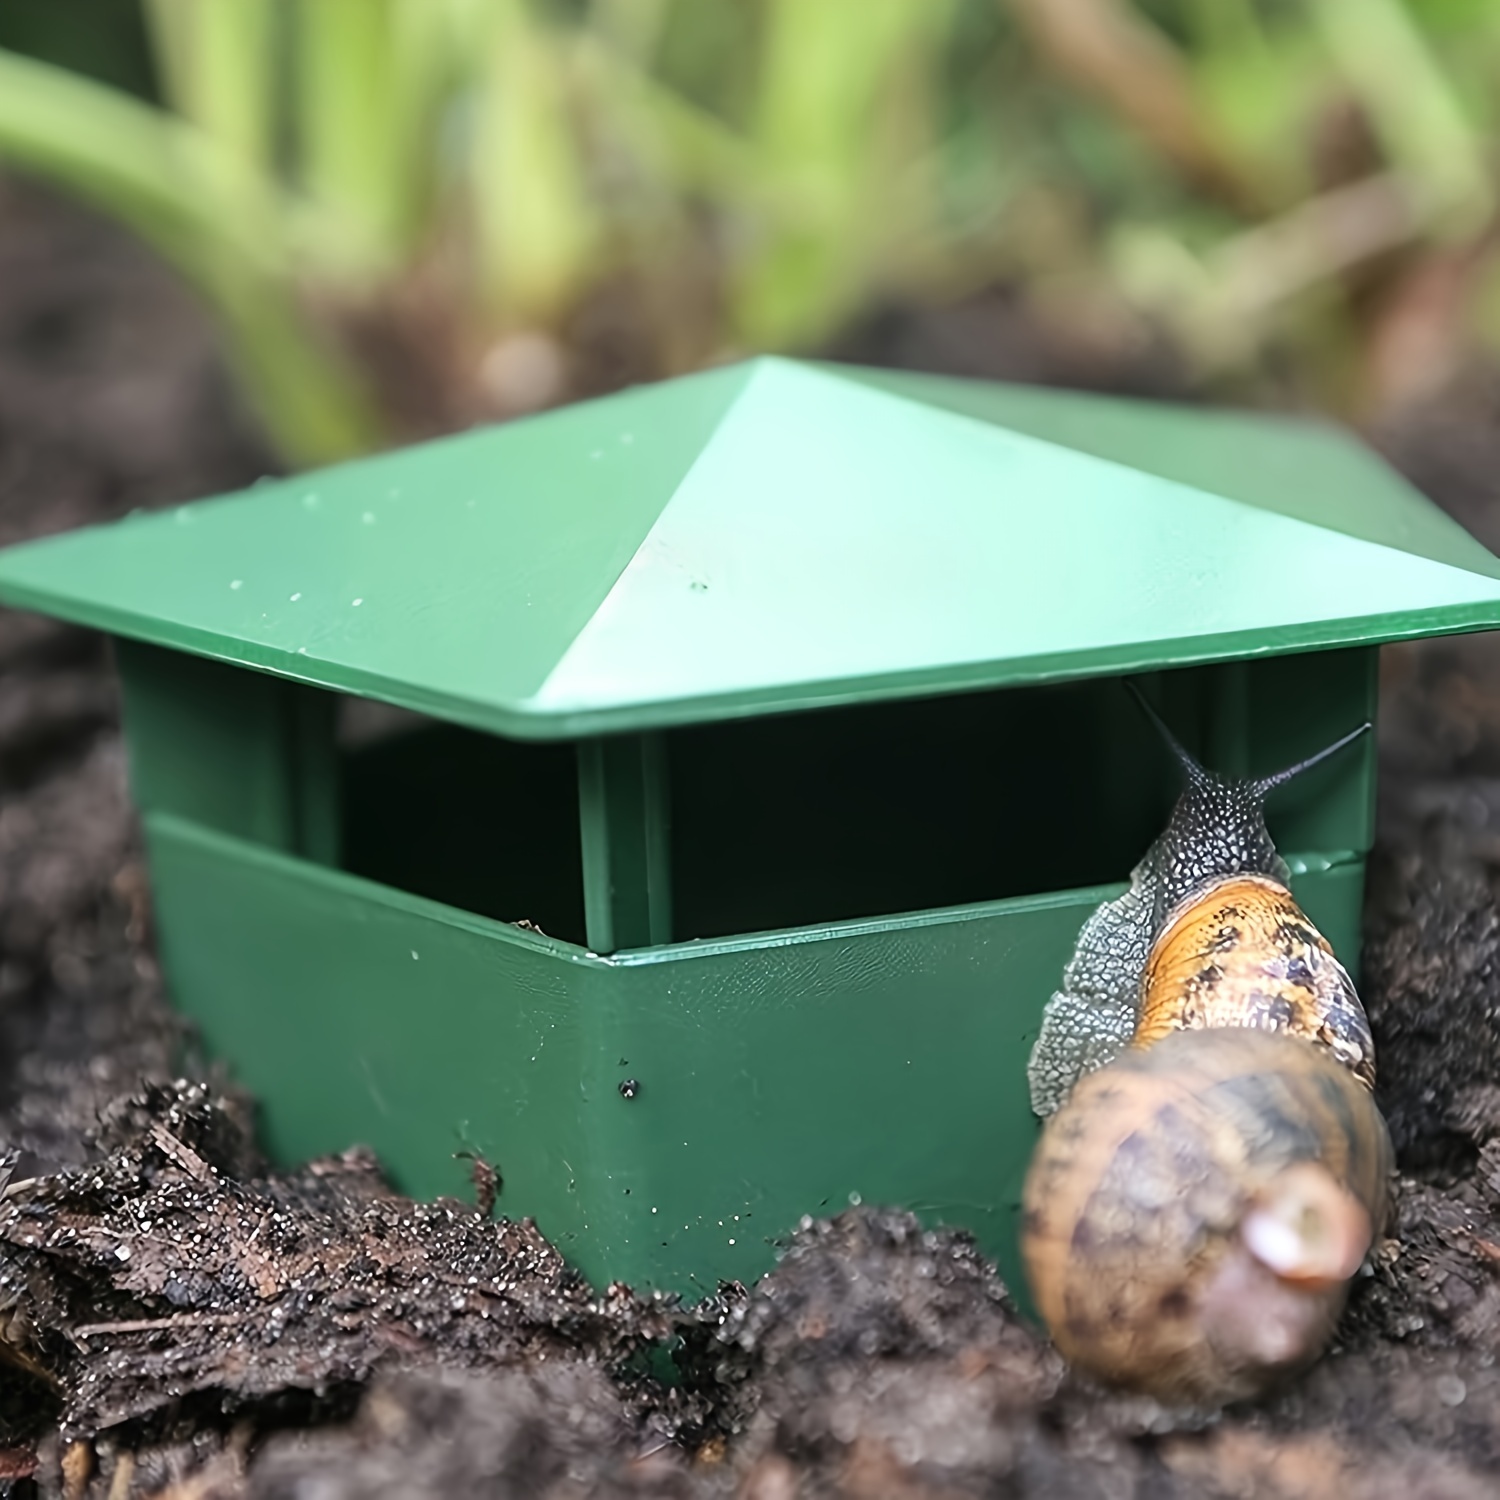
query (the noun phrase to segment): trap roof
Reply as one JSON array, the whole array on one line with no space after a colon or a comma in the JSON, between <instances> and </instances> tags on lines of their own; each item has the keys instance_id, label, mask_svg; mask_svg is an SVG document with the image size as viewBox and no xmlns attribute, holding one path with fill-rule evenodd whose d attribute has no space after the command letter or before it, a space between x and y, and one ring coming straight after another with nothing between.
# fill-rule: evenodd
<instances>
[{"instance_id":1,"label":"trap roof","mask_svg":"<svg viewBox=\"0 0 1500 1500\"><path fill-rule=\"evenodd\" d=\"M1500 561L1359 444L1326 424L765 357L192 504L17 547L0 556L0 600L94 627L520 737L558 738L981 687L1092 676L1500 626Z\"/></svg>"}]
</instances>

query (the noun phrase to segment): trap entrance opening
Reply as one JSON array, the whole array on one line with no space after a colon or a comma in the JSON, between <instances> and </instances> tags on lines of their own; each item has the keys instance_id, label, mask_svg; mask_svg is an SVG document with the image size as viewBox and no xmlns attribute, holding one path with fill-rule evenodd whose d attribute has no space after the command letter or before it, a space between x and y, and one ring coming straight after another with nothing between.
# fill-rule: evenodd
<instances>
[{"instance_id":1,"label":"trap entrance opening","mask_svg":"<svg viewBox=\"0 0 1500 1500\"><path fill-rule=\"evenodd\" d=\"M527 922L547 934L582 946L585 936L576 757L573 745L516 742L360 700L344 699L339 708L340 865L350 873L505 922Z\"/></svg>"},{"instance_id":2,"label":"trap entrance opening","mask_svg":"<svg viewBox=\"0 0 1500 1500\"><path fill-rule=\"evenodd\" d=\"M1096 884L1120 878L1158 831L1173 791L1171 772L1137 721L1139 712L1114 685L1091 683L910 701L681 730L669 742L675 935L681 940L906 912Z\"/></svg>"},{"instance_id":3,"label":"trap entrance opening","mask_svg":"<svg viewBox=\"0 0 1500 1500\"><path fill-rule=\"evenodd\" d=\"M1089 683L883 704L673 730L661 737L669 834L672 939L677 942L872 917L1097 884L1121 878L1160 828L1175 791L1175 774L1136 709L1114 684ZM341 863L352 873L505 921L529 920L552 936L585 943L576 746L514 742L350 700L340 715Z\"/></svg>"},{"instance_id":4,"label":"trap entrance opening","mask_svg":"<svg viewBox=\"0 0 1500 1500\"><path fill-rule=\"evenodd\" d=\"M669 737L674 936L683 941L1076 889L1124 879L1164 826L1181 783L1170 754L1118 678L900 702L683 729ZM1257 775L1304 758L1365 720L1374 711L1376 652L1359 648L1149 673L1136 680L1192 754L1225 775ZM1284 852L1367 850L1373 837L1374 745L1369 737L1275 794L1267 813L1271 833Z\"/></svg>"},{"instance_id":5,"label":"trap entrance opening","mask_svg":"<svg viewBox=\"0 0 1500 1500\"><path fill-rule=\"evenodd\" d=\"M609 774L589 780L601 744L516 742L202 658L120 642L133 772L139 803L430 899L600 950L730 936L1076 889L1124 879L1164 824L1180 780L1169 755L1119 679L996 690L680 728L641 740L622 736L602 758ZM1211 767L1233 774L1261 773L1304 757L1357 725L1374 708L1375 652L1353 649L1157 673L1140 679L1180 738ZM1268 809L1272 834L1285 852L1364 851L1373 839L1373 748L1368 738L1278 793ZM648 847L665 860L668 921L645 937L622 921L614 944L600 940L596 904L653 877L639 853Z\"/></svg>"}]
</instances>

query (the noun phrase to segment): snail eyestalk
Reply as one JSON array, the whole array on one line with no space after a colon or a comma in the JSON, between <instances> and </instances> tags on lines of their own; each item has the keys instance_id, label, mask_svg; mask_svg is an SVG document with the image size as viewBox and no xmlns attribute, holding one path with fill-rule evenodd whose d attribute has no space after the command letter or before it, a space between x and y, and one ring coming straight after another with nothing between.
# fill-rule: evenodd
<instances>
[{"instance_id":1,"label":"snail eyestalk","mask_svg":"<svg viewBox=\"0 0 1500 1500\"><path fill-rule=\"evenodd\" d=\"M1333 756L1372 729L1368 720L1317 752L1294 764L1262 777L1234 782L1219 777L1205 768L1179 741L1136 683L1127 681L1125 685L1176 759L1190 787L1213 784L1241 786L1255 801L1263 801L1269 793Z\"/></svg>"},{"instance_id":2,"label":"snail eyestalk","mask_svg":"<svg viewBox=\"0 0 1500 1500\"><path fill-rule=\"evenodd\" d=\"M1284 769L1253 781L1252 785L1262 799L1272 791L1329 758L1371 730L1371 723L1366 721L1320 751Z\"/></svg>"},{"instance_id":3,"label":"snail eyestalk","mask_svg":"<svg viewBox=\"0 0 1500 1500\"><path fill-rule=\"evenodd\" d=\"M1213 779L1210 774L1174 735L1164 720L1136 683L1127 680L1126 685L1138 705L1150 720L1178 763L1190 785L1205 783Z\"/></svg>"}]
</instances>

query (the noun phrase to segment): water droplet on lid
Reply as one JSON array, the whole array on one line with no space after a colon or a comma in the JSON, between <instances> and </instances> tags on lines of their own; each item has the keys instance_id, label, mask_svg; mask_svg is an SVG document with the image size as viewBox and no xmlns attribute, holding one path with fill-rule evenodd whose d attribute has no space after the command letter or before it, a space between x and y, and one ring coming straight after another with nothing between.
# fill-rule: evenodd
<instances>
[{"instance_id":1,"label":"water droplet on lid","mask_svg":"<svg viewBox=\"0 0 1500 1500\"><path fill-rule=\"evenodd\" d=\"M853 1191L848 1196L848 1201L851 1206L859 1207L862 1203L862 1197L859 1192Z\"/></svg>"},{"instance_id":2,"label":"water droplet on lid","mask_svg":"<svg viewBox=\"0 0 1500 1500\"><path fill-rule=\"evenodd\" d=\"M320 502L320 496L315 492L307 492L302 497L303 506L309 509L317 508Z\"/></svg>"},{"instance_id":3,"label":"water droplet on lid","mask_svg":"<svg viewBox=\"0 0 1500 1500\"><path fill-rule=\"evenodd\" d=\"M290 602L298 602L302 597L302 593L299 591L290 595Z\"/></svg>"},{"instance_id":4,"label":"water droplet on lid","mask_svg":"<svg viewBox=\"0 0 1500 1500\"><path fill-rule=\"evenodd\" d=\"M411 950L411 958L415 961L419 960L419 953L415 950Z\"/></svg>"},{"instance_id":5,"label":"water droplet on lid","mask_svg":"<svg viewBox=\"0 0 1500 1500\"><path fill-rule=\"evenodd\" d=\"M231 581L229 586L231 590L236 591L240 590L243 586L243 580L240 579L236 579Z\"/></svg>"},{"instance_id":6,"label":"water droplet on lid","mask_svg":"<svg viewBox=\"0 0 1500 1500\"><path fill-rule=\"evenodd\" d=\"M728 1239L728 1244L732 1246L735 1244L735 1239L732 1237Z\"/></svg>"},{"instance_id":7,"label":"water droplet on lid","mask_svg":"<svg viewBox=\"0 0 1500 1500\"><path fill-rule=\"evenodd\" d=\"M352 607L358 607L362 605L364 601L363 597L357 597L352 602Z\"/></svg>"},{"instance_id":8,"label":"water droplet on lid","mask_svg":"<svg viewBox=\"0 0 1500 1500\"><path fill-rule=\"evenodd\" d=\"M369 525L375 524L376 518L375 514L370 511L364 511L361 517L363 523Z\"/></svg>"}]
</instances>

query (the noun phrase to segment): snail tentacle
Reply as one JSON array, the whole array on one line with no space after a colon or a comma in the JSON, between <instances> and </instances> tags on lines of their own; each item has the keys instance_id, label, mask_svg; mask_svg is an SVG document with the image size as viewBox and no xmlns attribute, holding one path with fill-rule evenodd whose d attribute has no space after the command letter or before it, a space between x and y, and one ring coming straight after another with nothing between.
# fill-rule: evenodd
<instances>
[{"instance_id":1,"label":"snail tentacle","mask_svg":"<svg viewBox=\"0 0 1500 1500\"><path fill-rule=\"evenodd\" d=\"M1366 721L1318 752L1279 771L1254 780L1252 785L1263 800L1272 791L1329 758L1370 731L1372 727L1371 721Z\"/></svg>"}]
</instances>

